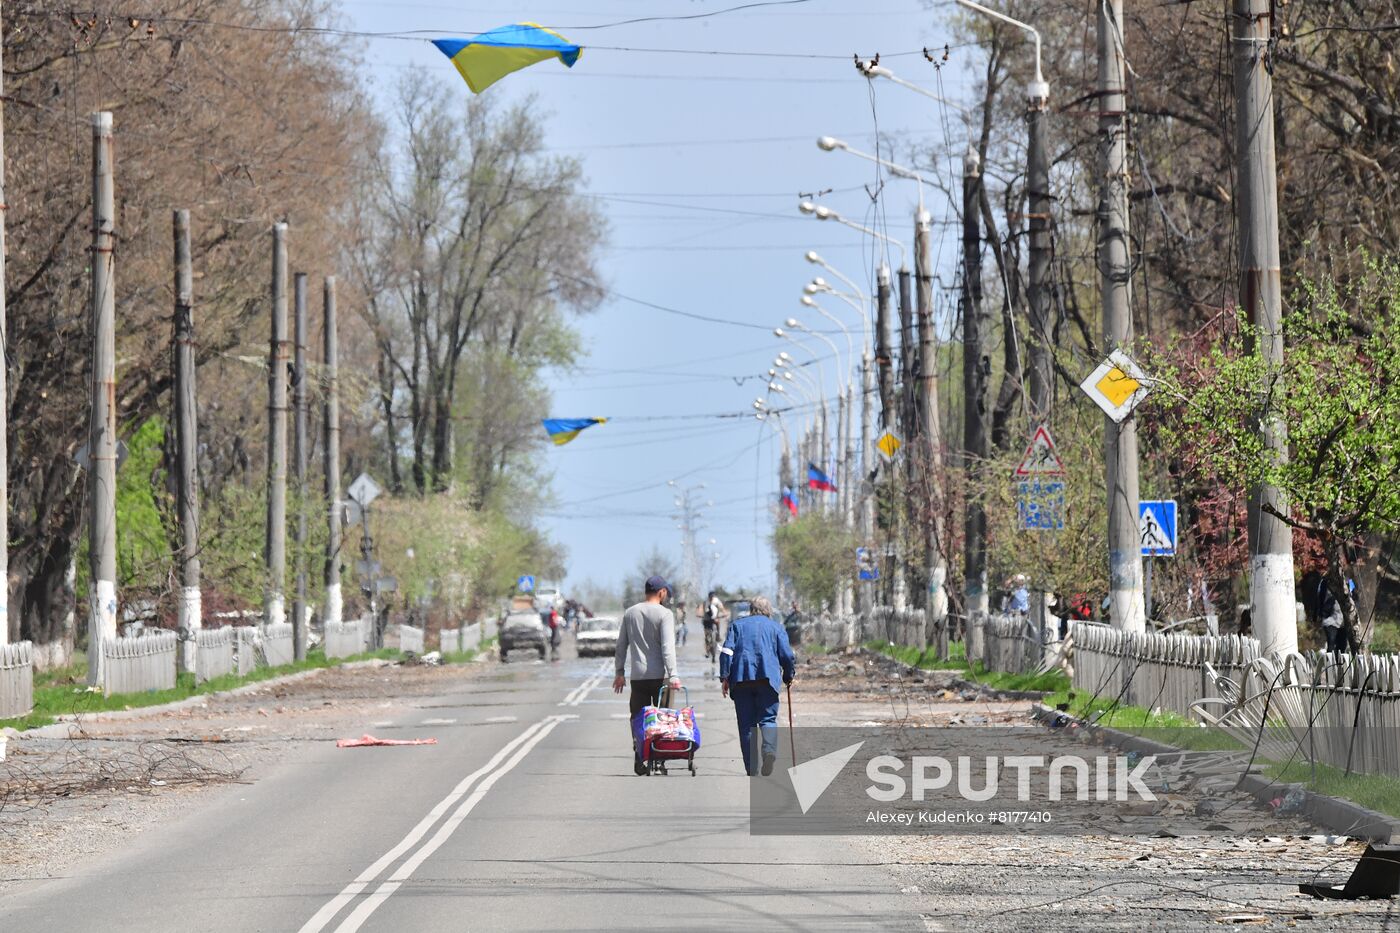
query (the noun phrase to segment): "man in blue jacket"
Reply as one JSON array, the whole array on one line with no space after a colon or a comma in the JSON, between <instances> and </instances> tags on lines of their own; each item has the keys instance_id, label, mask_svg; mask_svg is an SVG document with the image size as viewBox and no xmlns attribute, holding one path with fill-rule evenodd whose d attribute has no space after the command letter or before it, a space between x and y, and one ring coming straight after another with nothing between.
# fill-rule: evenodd
<instances>
[{"instance_id":1,"label":"man in blue jacket","mask_svg":"<svg viewBox=\"0 0 1400 933\"><path fill-rule=\"evenodd\" d=\"M762 747L761 774L771 775L777 748L777 719L780 684L790 684L795 676L794 655L785 629L773 616L771 601L761 596L751 600L751 615L732 620L720 653L720 673L722 693L734 701L745 770L751 777L754 773L753 754L754 727L758 726Z\"/></svg>"}]
</instances>

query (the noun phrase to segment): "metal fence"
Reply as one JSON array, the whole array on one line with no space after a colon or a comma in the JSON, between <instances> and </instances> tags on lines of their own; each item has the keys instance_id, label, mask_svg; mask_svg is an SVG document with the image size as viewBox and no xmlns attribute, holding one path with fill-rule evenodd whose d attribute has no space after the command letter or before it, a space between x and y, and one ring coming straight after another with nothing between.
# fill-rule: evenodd
<instances>
[{"instance_id":1,"label":"metal fence","mask_svg":"<svg viewBox=\"0 0 1400 933\"><path fill-rule=\"evenodd\" d=\"M25 641L0 647L0 719L14 718L28 714L33 709L33 682L32 643Z\"/></svg>"},{"instance_id":2,"label":"metal fence","mask_svg":"<svg viewBox=\"0 0 1400 933\"><path fill-rule=\"evenodd\" d=\"M1074 689L1129 705L1192 715L1192 704L1204 698L1220 698L1220 688L1207 666L1226 677L1240 678L1261 653L1258 640L1237 635L1215 636L1126 632L1103 624L1079 622L1072 625Z\"/></svg>"},{"instance_id":3,"label":"metal fence","mask_svg":"<svg viewBox=\"0 0 1400 933\"><path fill-rule=\"evenodd\" d=\"M177 633L170 631L154 631L137 636L104 640L102 645L104 678L103 688L106 695L143 692L175 688L176 668L179 643Z\"/></svg>"},{"instance_id":4,"label":"metal fence","mask_svg":"<svg viewBox=\"0 0 1400 933\"><path fill-rule=\"evenodd\" d=\"M195 673L196 683L202 683L233 672L235 668L235 640L234 629L225 627L216 629L201 629L195 634L196 650Z\"/></svg>"},{"instance_id":5,"label":"metal fence","mask_svg":"<svg viewBox=\"0 0 1400 933\"><path fill-rule=\"evenodd\" d=\"M420 655L424 653L425 645L425 634L423 629L407 625L399 625L399 647L401 651Z\"/></svg>"},{"instance_id":6,"label":"metal fence","mask_svg":"<svg viewBox=\"0 0 1400 933\"><path fill-rule=\"evenodd\" d=\"M258 626L261 645L261 653L266 664L271 667L279 667L292 664L294 660L293 626L289 623L275 623Z\"/></svg>"},{"instance_id":7,"label":"metal fence","mask_svg":"<svg viewBox=\"0 0 1400 933\"><path fill-rule=\"evenodd\" d=\"M1224 675L1212 665L1206 665L1215 696L1194 703L1194 711L1267 759L1281 762L1314 761L1348 771L1400 777L1400 655L1331 656L1324 652L1256 658L1235 676Z\"/></svg>"},{"instance_id":8,"label":"metal fence","mask_svg":"<svg viewBox=\"0 0 1400 933\"><path fill-rule=\"evenodd\" d=\"M367 649L369 624L367 618L336 623L329 623L325 626L324 637L324 649L327 659L344 658L364 653Z\"/></svg>"}]
</instances>

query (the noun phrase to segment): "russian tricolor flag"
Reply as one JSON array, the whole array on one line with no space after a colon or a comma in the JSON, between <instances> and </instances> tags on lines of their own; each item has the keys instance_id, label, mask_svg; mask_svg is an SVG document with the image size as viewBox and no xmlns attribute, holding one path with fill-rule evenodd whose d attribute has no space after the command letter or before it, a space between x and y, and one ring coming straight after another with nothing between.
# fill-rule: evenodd
<instances>
[{"instance_id":1,"label":"russian tricolor flag","mask_svg":"<svg viewBox=\"0 0 1400 933\"><path fill-rule=\"evenodd\" d=\"M798 516L798 507L793 489L790 487L785 487L781 497L781 501L788 509L794 517Z\"/></svg>"},{"instance_id":2,"label":"russian tricolor flag","mask_svg":"<svg viewBox=\"0 0 1400 933\"><path fill-rule=\"evenodd\" d=\"M809 487L820 490L833 492L837 491L837 487L826 474L819 469L814 464L809 464L808 471L808 483Z\"/></svg>"}]
</instances>

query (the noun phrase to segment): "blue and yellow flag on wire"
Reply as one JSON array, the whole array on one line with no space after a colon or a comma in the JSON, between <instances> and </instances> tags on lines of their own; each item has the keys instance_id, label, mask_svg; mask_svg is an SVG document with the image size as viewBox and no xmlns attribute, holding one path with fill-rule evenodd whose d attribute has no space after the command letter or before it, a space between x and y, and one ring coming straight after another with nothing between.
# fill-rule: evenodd
<instances>
[{"instance_id":1,"label":"blue and yellow flag on wire","mask_svg":"<svg viewBox=\"0 0 1400 933\"><path fill-rule=\"evenodd\" d=\"M471 39L448 38L433 40L433 44L450 59L474 93L479 93L508 74L556 56L565 66L572 67L581 55L581 48L558 33L534 23L529 22L501 27L482 33Z\"/></svg>"},{"instance_id":2,"label":"blue and yellow flag on wire","mask_svg":"<svg viewBox=\"0 0 1400 933\"><path fill-rule=\"evenodd\" d=\"M607 418L584 418L580 419L542 419L543 426L553 442L557 446L564 445L576 438L581 431L596 424L602 424L606 422Z\"/></svg>"}]
</instances>

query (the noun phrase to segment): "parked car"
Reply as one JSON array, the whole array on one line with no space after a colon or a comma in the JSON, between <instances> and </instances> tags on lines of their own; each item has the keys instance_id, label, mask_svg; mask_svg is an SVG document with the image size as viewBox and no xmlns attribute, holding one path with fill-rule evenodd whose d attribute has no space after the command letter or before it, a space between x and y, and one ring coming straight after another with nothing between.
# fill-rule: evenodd
<instances>
[{"instance_id":1,"label":"parked car","mask_svg":"<svg viewBox=\"0 0 1400 933\"><path fill-rule=\"evenodd\" d=\"M620 617L607 615L598 615L591 618L579 619L576 640L578 654L582 656L602 654L612 655L616 650L621 624Z\"/></svg>"},{"instance_id":2,"label":"parked car","mask_svg":"<svg viewBox=\"0 0 1400 933\"><path fill-rule=\"evenodd\" d=\"M521 650L536 650L542 660L547 656L549 633L539 613L533 610L511 611L501 623L499 642L501 662L506 662L510 652Z\"/></svg>"}]
</instances>

